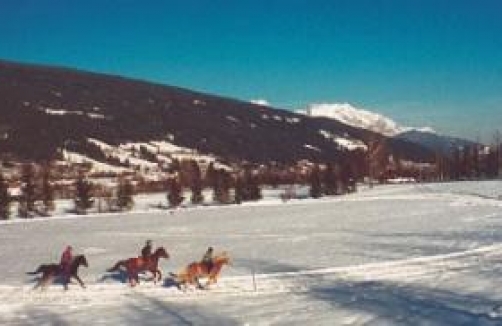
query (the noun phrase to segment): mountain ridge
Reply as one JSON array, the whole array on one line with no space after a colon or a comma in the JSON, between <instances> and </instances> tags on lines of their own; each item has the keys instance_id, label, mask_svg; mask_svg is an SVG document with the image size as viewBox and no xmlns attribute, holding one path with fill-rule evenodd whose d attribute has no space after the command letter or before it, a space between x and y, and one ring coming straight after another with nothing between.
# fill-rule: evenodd
<instances>
[{"instance_id":1,"label":"mountain ridge","mask_svg":"<svg viewBox=\"0 0 502 326\"><path fill-rule=\"evenodd\" d=\"M0 152L25 159L43 160L55 156L63 147L80 151L89 151L88 138L96 139L115 146L130 142L169 141L176 145L192 149L201 153L214 155L230 161L246 161L260 163L275 161L280 162L293 162L304 159L313 161L349 160L355 156L362 156L360 152L348 150L335 141L334 137L367 143L370 139L380 136L372 132L320 117L309 117L293 112L187 89L123 77L58 67L31 64L27 65L0 60ZM432 161L433 154L426 149L404 140L389 139L389 150L399 152L400 156L417 161Z\"/></svg>"}]
</instances>

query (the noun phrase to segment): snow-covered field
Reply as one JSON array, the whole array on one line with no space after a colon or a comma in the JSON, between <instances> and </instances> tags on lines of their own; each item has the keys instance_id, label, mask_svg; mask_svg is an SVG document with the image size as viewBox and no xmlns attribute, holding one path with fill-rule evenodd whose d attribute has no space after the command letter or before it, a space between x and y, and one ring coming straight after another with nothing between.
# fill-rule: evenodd
<instances>
[{"instance_id":1,"label":"snow-covered field","mask_svg":"<svg viewBox=\"0 0 502 326\"><path fill-rule=\"evenodd\" d=\"M142 324L171 325L496 325L502 324L502 221L502 182L463 182L452 184L402 185L380 186L343 197L289 201L271 200L239 206L190 208L177 210L173 213L145 209L126 214L89 215L84 217L67 217L0 223L0 325L137 325ZM191 289L186 292L179 291L168 278L159 286L143 281L137 288L130 288L115 274L105 273L117 260L137 255L145 239L152 239L155 245L166 247L172 258L161 263L164 274L177 271L190 262L199 259L208 246L214 246L216 251L227 250L233 258L233 266L225 267L219 283L207 291ZM24 273L34 270L40 263L57 262L64 246L69 243L88 258L90 266L81 270L81 276L89 287L84 290L74 283L66 293L59 283L44 292L31 290L33 280Z\"/></svg>"}]
</instances>

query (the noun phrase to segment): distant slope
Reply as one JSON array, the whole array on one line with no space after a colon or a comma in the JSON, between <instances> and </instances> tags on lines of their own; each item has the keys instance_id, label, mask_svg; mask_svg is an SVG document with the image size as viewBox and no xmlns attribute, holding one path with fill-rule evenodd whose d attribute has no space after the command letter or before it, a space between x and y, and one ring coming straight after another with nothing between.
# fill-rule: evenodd
<instances>
[{"instance_id":1,"label":"distant slope","mask_svg":"<svg viewBox=\"0 0 502 326\"><path fill-rule=\"evenodd\" d=\"M450 156L455 148L470 146L474 145L477 143L468 140L452 137L441 135L434 133L415 130L409 130L411 131L404 132L396 136L396 138L406 140L420 145L425 147L434 152L439 153L446 156Z\"/></svg>"},{"instance_id":2,"label":"distant slope","mask_svg":"<svg viewBox=\"0 0 502 326\"><path fill-rule=\"evenodd\" d=\"M52 157L63 147L81 152L92 157L100 157L99 148L90 145L88 139L92 138L113 146L129 142L165 141L203 153L212 154L231 161L267 162L271 161L292 162L302 159L324 161L348 158L354 153L342 144L364 142L375 136L373 132L353 127L332 119L309 117L292 112L183 89L119 77L67 69L22 64L0 61L0 153L18 158L40 160ZM391 151L398 151L401 157L422 161L430 161L434 155L428 150L402 139L393 139L388 142Z\"/></svg>"}]
</instances>

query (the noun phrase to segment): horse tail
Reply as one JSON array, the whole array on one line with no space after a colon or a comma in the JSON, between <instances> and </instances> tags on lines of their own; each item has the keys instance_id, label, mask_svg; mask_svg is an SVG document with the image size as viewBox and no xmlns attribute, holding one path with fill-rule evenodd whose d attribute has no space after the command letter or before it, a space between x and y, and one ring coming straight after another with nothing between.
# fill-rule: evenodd
<instances>
[{"instance_id":1,"label":"horse tail","mask_svg":"<svg viewBox=\"0 0 502 326\"><path fill-rule=\"evenodd\" d=\"M25 274L30 275L36 275L40 273L41 273L42 266L40 265L35 271L31 272L28 272Z\"/></svg>"},{"instance_id":2,"label":"horse tail","mask_svg":"<svg viewBox=\"0 0 502 326\"><path fill-rule=\"evenodd\" d=\"M169 275L177 282L185 282L188 276L188 273L186 269L184 269L177 274L170 272Z\"/></svg>"},{"instance_id":3,"label":"horse tail","mask_svg":"<svg viewBox=\"0 0 502 326\"><path fill-rule=\"evenodd\" d=\"M123 259L122 261L118 261L113 267L107 270L107 272L113 272L119 270L121 266L126 267L125 265L125 261Z\"/></svg>"}]
</instances>

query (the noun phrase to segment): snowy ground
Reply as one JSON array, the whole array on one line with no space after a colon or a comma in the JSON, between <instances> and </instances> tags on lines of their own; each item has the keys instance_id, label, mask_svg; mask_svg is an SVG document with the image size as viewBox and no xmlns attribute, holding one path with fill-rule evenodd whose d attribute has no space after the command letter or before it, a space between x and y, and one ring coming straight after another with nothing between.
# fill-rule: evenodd
<instances>
[{"instance_id":1,"label":"snowy ground","mask_svg":"<svg viewBox=\"0 0 502 326\"><path fill-rule=\"evenodd\" d=\"M127 325L149 324L166 325L479 325L502 325L502 242L502 182L463 182L454 184L403 185L377 187L342 197L282 202L274 200L240 206L191 208L179 210L172 214L165 211L140 210L130 214L114 214L8 222L0 223L0 325L74 325L78 324ZM120 259L136 255L147 238L167 248L172 258L162 262L163 272L176 271L193 260L198 260L208 245L229 251L233 259L233 265L224 269L219 283L208 291L197 290L179 291L168 278L160 285L144 282L132 290L115 274L107 275L104 271ZM40 263L57 261L61 251L68 242L89 259L90 267L80 272L88 287L85 291L74 284L67 293L57 284L42 292L31 291L32 279L24 273L35 269Z\"/></svg>"}]
</instances>

